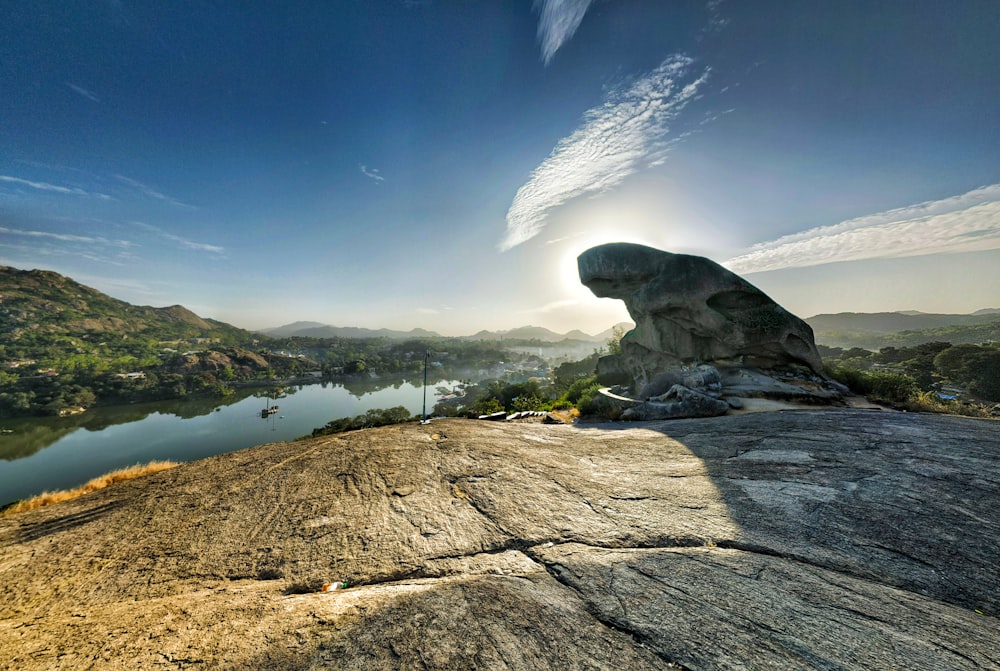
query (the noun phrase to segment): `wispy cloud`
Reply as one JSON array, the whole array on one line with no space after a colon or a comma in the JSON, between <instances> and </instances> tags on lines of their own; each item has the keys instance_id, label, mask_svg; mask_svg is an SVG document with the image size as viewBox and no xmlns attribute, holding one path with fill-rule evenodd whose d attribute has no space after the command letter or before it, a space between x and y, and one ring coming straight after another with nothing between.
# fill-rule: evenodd
<instances>
[{"instance_id":1,"label":"wispy cloud","mask_svg":"<svg viewBox=\"0 0 1000 671\"><path fill-rule=\"evenodd\" d=\"M533 171L527 183L518 190L508 211L506 236L500 245L501 251L506 251L532 238L544 228L549 211L580 195L601 193L614 187L641 168L661 162L668 145L662 141L671 123L709 77L707 69L692 80L689 75L693 60L684 56L672 56L651 72L621 90L612 91L604 104L586 112L582 126L558 143L547 159Z\"/></svg>"},{"instance_id":2,"label":"wispy cloud","mask_svg":"<svg viewBox=\"0 0 1000 671\"><path fill-rule=\"evenodd\" d=\"M708 31L718 31L728 25L729 21L722 13L723 0L708 0L706 6L709 16Z\"/></svg>"},{"instance_id":3,"label":"wispy cloud","mask_svg":"<svg viewBox=\"0 0 1000 671\"><path fill-rule=\"evenodd\" d=\"M116 174L115 178L121 182L134 188L146 196L163 201L180 208L192 210L198 210L199 208L188 204L166 195L159 191L137 180Z\"/></svg>"},{"instance_id":4,"label":"wispy cloud","mask_svg":"<svg viewBox=\"0 0 1000 671\"><path fill-rule=\"evenodd\" d=\"M141 222L132 222L134 226L156 234L161 237L176 243L185 248L193 250L205 252L221 256L226 255L226 249L221 246L198 242L190 239L167 232L160 228L152 225Z\"/></svg>"},{"instance_id":5,"label":"wispy cloud","mask_svg":"<svg viewBox=\"0 0 1000 671\"><path fill-rule=\"evenodd\" d=\"M220 246L198 242L172 234L163 233L163 237L176 242L186 248L194 250L207 252L220 255L225 254L225 248Z\"/></svg>"},{"instance_id":6,"label":"wispy cloud","mask_svg":"<svg viewBox=\"0 0 1000 671\"><path fill-rule=\"evenodd\" d=\"M437 308L425 307L420 307L416 309L419 314L434 315L443 314L454 310L454 308L450 306L441 306Z\"/></svg>"},{"instance_id":7,"label":"wispy cloud","mask_svg":"<svg viewBox=\"0 0 1000 671\"><path fill-rule=\"evenodd\" d=\"M994 184L946 199L925 202L845 221L835 225L816 228L753 246L746 253L733 258L723 264L732 271L743 274L876 258L894 258L1000 249L1000 184Z\"/></svg>"},{"instance_id":8,"label":"wispy cloud","mask_svg":"<svg viewBox=\"0 0 1000 671\"><path fill-rule=\"evenodd\" d=\"M45 238L65 242L69 242L89 244L97 244L125 248L129 248L135 246L132 242L124 240L114 240L99 236L85 236L73 234L61 233L46 231L18 229L0 226L0 235L7 235L38 238Z\"/></svg>"},{"instance_id":9,"label":"wispy cloud","mask_svg":"<svg viewBox=\"0 0 1000 671\"><path fill-rule=\"evenodd\" d=\"M69 234L57 233L42 231L15 229L4 227L0 227L0 234L28 237L45 238L68 242L73 242L93 244L99 242L99 238Z\"/></svg>"},{"instance_id":10,"label":"wispy cloud","mask_svg":"<svg viewBox=\"0 0 1000 671\"><path fill-rule=\"evenodd\" d=\"M39 182L11 176L4 175L0 175L0 182L16 184L38 190L69 195L96 197L105 200L111 200L111 197L106 194L94 192L89 192L78 187L69 187L57 185L45 182Z\"/></svg>"},{"instance_id":11,"label":"wispy cloud","mask_svg":"<svg viewBox=\"0 0 1000 671\"><path fill-rule=\"evenodd\" d=\"M561 46L573 36L581 23L590 5L592 0L535 0L536 11L540 8L540 14L537 34L541 45L543 62L547 65Z\"/></svg>"},{"instance_id":12,"label":"wispy cloud","mask_svg":"<svg viewBox=\"0 0 1000 671\"><path fill-rule=\"evenodd\" d=\"M20 264L38 264L39 259L63 257L77 257L96 262L120 266L136 257L130 250L136 245L128 240L111 239L98 235L84 235L53 231L0 226L0 247L11 250L10 257Z\"/></svg>"},{"instance_id":13,"label":"wispy cloud","mask_svg":"<svg viewBox=\"0 0 1000 671\"><path fill-rule=\"evenodd\" d=\"M520 314L531 314L550 313L562 309L578 305L580 301L569 299L556 301L537 307L520 311Z\"/></svg>"},{"instance_id":14,"label":"wispy cloud","mask_svg":"<svg viewBox=\"0 0 1000 671\"><path fill-rule=\"evenodd\" d=\"M363 164L359 164L359 169L361 173L377 182L382 182L385 178L380 174L380 170L375 168L369 168Z\"/></svg>"},{"instance_id":15,"label":"wispy cloud","mask_svg":"<svg viewBox=\"0 0 1000 671\"><path fill-rule=\"evenodd\" d=\"M94 102L101 102L99 97L93 92L75 84L66 81L66 86L78 94Z\"/></svg>"},{"instance_id":16,"label":"wispy cloud","mask_svg":"<svg viewBox=\"0 0 1000 671\"><path fill-rule=\"evenodd\" d=\"M546 245L556 244L582 236L586 234L583 230L569 235L551 239L545 241Z\"/></svg>"}]
</instances>

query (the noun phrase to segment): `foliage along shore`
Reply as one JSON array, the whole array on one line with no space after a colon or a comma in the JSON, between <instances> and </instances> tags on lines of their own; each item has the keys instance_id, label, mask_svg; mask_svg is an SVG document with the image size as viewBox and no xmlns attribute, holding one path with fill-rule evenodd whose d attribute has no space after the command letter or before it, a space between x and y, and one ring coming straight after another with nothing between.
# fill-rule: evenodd
<instances>
[{"instance_id":1,"label":"foliage along shore","mask_svg":"<svg viewBox=\"0 0 1000 671\"><path fill-rule=\"evenodd\" d=\"M458 338L426 337L406 339L329 337L270 337L199 316L181 306L158 308L130 305L51 271L26 271L0 266L0 417L73 415L94 406L177 399L195 396L228 396L237 385L269 384L295 377L331 380L349 380L372 376L392 376L415 382L421 379L427 356L437 379L500 376L499 361L523 371L542 369L546 364L536 353L544 347L548 362L593 343L556 343L527 340L473 340Z\"/></svg>"}]
</instances>

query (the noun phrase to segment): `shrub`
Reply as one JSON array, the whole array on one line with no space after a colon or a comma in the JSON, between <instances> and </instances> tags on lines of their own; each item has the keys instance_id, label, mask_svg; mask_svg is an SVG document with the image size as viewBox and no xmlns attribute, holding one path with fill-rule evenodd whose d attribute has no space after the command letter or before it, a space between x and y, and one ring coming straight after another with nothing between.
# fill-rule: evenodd
<instances>
[{"instance_id":1,"label":"shrub","mask_svg":"<svg viewBox=\"0 0 1000 671\"><path fill-rule=\"evenodd\" d=\"M597 381L596 376L579 379L573 382L561 398L571 404L578 405L581 400L584 396L592 396L598 392L600 385Z\"/></svg>"},{"instance_id":2,"label":"shrub","mask_svg":"<svg viewBox=\"0 0 1000 671\"><path fill-rule=\"evenodd\" d=\"M324 427L313 429L312 437L339 433L347 431L403 423L417 419L402 405L387 409L373 409L368 411L363 415L359 415L352 418L341 418L329 421Z\"/></svg>"},{"instance_id":3,"label":"shrub","mask_svg":"<svg viewBox=\"0 0 1000 671\"><path fill-rule=\"evenodd\" d=\"M907 375L900 373L881 371L863 371L851 368L837 367L827 372L836 380L846 385L854 391L869 397L873 400L895 403L901 403L917 397L920 392L920 388L914 379Z\"/></svg>"},{"instance_id":4,"label":"shrub","mask_svg":"<svg viewBox=\"0 0 1000 671\"><path fill-rule=\"evenodd\" d=\"M497 398L491 396L479 399L469 407L470 414L477 416L491 414L506 410Z\"/></svg>"}]
</instances>

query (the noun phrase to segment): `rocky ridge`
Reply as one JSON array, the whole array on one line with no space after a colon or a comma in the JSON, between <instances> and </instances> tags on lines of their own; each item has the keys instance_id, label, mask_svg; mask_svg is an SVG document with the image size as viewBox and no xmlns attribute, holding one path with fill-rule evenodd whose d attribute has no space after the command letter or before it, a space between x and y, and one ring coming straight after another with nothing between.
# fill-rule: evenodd
<instances>
[{"instance_id":1,"label":"rocky ridge","mask_svg":"<svg viewBox=\"0 0 1000 671\"><path fill-rule=\"evenodd\" d=\"M24 669L89 668L473 669L997 669L1000 598L999 424L985 420L860 410L803 410L664 422L588 425L501 424L455 420L407 424L240 451L196 462L49 508L0 520L0 667ZM343 591L319 592L331 580L349 583Z\"/></svg>"}]
</instances>

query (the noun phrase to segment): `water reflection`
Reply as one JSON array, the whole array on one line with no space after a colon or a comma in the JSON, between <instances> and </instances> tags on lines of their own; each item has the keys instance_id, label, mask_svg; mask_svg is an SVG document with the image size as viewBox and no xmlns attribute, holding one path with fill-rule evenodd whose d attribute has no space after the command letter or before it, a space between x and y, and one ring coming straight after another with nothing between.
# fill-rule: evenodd
<instances>
[{"instance_id":1,"label":"water reflection","mask_svg":"<svg viewBox=\"0 0 1000 671\"><path fill-rule=\"evenodd\" d=\"M265 443L294 440L336 418L356 416L372 409L404 406L415 415L420 413L423 399L422 380L417 385L402 379L365 379L342 384L316 384L278 388L243 387L226 398L195 398L92 409L81 415L58 418L26 418L0 421L0 505L48 490L77 486L92 477L129 465L162 459L189 461ZM457 386L456 380L434 380L429 388L428 403L433 403L434 385ZM281 411L262 419L261 408L278 403Z\"/></svg>"},{"instance_id":2,"label":"water reflection","mask_svg":"<svg viewBox=\"0 0 1000 671\"><path fill-rule=\"evenodd\" d=\"M0 420L0 459L8 461L27 457L53 444L68 435L80 429L95 432L101 431L111 426L142 421L153 413L175 416L182 419L188 419L209 414L219 408L235 404L254 394L256 390L242 389L225 398L201 398L179 399L126 405L94 408L83 414L64 417L40 417Z\"/></svg>"}]
</instances>

